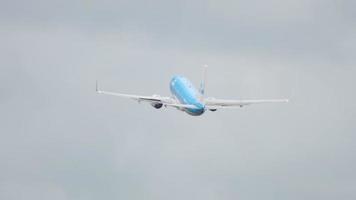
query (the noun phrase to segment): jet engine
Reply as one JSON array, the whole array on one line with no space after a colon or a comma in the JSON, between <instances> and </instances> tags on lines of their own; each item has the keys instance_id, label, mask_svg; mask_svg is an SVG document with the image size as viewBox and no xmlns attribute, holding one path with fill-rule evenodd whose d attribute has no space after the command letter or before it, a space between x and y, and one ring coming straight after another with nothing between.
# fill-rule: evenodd
<instances>
[{"instance_id":1,"label":"jet engine","mask_svg":"<svg viewBox=\"0 0 356 200\"><path fill-rule=\"evenodd\" d=\"M217 109L208 109L213 112L217 111Z\"/></svg>"},{"instance_id":2,"label":"jet engine","mask_svg":"<svg viewBox=\"0 0 356 200\"><path fill-rule=\"evenodd\" d=\"M151 103L151 104L154 108L158 109L162 108L163 104L161 103Z\"/></svg>"}]
</instances>

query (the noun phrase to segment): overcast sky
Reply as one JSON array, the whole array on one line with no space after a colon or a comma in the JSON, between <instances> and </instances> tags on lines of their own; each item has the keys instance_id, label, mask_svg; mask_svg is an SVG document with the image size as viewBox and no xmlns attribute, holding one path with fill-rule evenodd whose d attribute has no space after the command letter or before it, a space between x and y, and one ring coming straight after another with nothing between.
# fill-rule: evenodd
<instances>
[{"instance_id":1,"label":"overcast sky","mask_svg":"<svg viewBox=\"0 0 356 200\"><path fill-rule=\"evenodd\" d=\"M49 199L60 200L133 199L137 200L194 199L214 200L257 199L278 200L293 199L356 199L356 106L355 102L356 68L356 2L349 0L311 0L227 1L223 0L172 1L69 0L53 1L0 0L0 199L15 200ZM195 85L199 84L204 63L209 65L206 93L211 97L241 99L274 98L290 98L290 104L271 104L208 112L200 117L193 117L173 109L156 110L149 105L115 97L96 95L95 80L99 80L102 89L135 94L150 95L154 94L169 95L169 81L174 74L186 75Z\"/></svg>"}]
</instances>

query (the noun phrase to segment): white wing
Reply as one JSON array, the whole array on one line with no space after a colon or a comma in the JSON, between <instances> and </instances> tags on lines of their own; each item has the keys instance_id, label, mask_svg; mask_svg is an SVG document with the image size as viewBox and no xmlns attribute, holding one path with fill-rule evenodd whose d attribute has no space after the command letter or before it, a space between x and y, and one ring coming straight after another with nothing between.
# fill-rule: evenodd
<instances>
[{"instance_id":1,"label":"white wing","mask_svg":"<svg viewBox=\"0 0 356 200\"><path fill-rule=\"evenodd\" d=\"M247 105L265 103L285 103L289 101L288 99L275 99L257 100L230 100L220 99L208 98L206 99L205 100L205 104L208 109L212 109L229 108L235 108L242 107Z\"/></svg>"},{"instance_id":2,"label":"white wing","mask_svg":"<svg viewBox=\"0 0 356 200\"><path fill-rule=\"evenodd\" d=\"M179 109L190 108L196 108L196 106L187 104L182 104L175 99L170 97L164 97L156 95L148 96L135 95L119 93L106 91L102 91L98 89L98 85L96 85L96 92L99 94L109 95L127 98L138 101L139 102L158 103L159 103L165 106L169 106L174 107Z\"/></svg>"}]
</instances>

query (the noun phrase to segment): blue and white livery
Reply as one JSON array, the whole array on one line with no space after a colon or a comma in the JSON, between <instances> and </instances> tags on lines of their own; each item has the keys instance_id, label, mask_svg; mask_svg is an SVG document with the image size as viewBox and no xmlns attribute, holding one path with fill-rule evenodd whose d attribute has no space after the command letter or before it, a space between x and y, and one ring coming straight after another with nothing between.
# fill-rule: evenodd
<instances>
[{"instance_id":1,"label":"blue and white livery","mask_svg":"<svg viewBox=\"0 0 356 200\"><path fill-rule=\"evenodd\" d=\"M132 95L98 90L98 84L96 84L96 89L97 93L101 94L112 95L116 96L129 98L135 100L139 102L147 102L151 104L154 108L159 109L163 107L174 107L189 114L193 116L199 116L203 114L206 110L215 111L219 109L226 108L239 108L248 105L260 103L267 103L288 102L288 99L281 99L259 100L229 100L210 98L204 98L205 82L206 73L207 66L204 67L204 76L198 91L190 81L186 78L182 76L174 76L170 83L170 90L173 97L164 97L157 95L148 96Z\"/></svg>"}]
</instances>

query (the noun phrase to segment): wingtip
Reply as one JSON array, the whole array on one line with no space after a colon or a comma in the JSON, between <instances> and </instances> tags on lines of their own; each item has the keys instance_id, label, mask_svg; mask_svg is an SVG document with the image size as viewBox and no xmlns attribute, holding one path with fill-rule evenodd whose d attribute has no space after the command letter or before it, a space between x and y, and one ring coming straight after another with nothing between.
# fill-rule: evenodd
<instances>
[{"instance_id":1,"label":"wingtip","mask_svg":"<svg viewBox=\"0 0 356 200\"><path fill-rule=\"evenodd\" d=\"M101 93L101 91L99 89L98 85L98 81L96 79L96 93Z\"/></svg>"}]
</instances>

